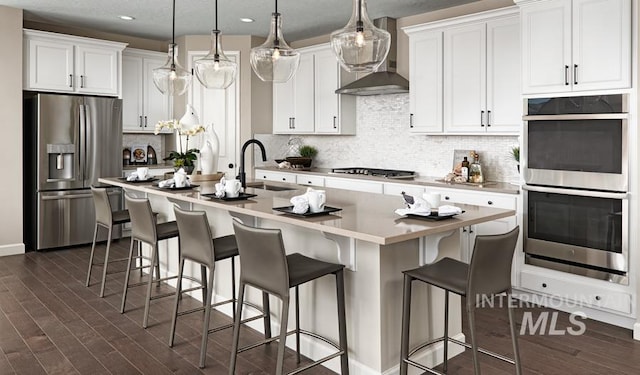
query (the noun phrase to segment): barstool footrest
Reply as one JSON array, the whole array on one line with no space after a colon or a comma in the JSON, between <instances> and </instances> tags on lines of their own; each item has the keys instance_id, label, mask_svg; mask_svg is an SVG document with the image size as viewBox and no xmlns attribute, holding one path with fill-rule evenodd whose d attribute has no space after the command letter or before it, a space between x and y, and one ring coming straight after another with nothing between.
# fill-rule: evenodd
<instances>
[{"instance_id":1,"label":"barstool footrest","mask_svg":"<svg viewBox=\"0 0 640 375\"><path fill-rule=\"evenodd\" d=\"M291 372L287 373L287 375L291 375L299 373L321 364L327 361L340 356L344 354L344 350L340 350L339 352L329 355L321 359L296 369Z\"/></svg>"},{"instance_id":2,"label":"barstool footrest","mask_svg":"<svg viewBox=\"0 0 640 375\"><path fill-rule=\"evenodd\" d=\"M340 351L340 356L344 352L339 345L332 341L324 337L312 332L304 330L298 330L300 334L304 334L320 340L325 342ZM238 353L255 348L262 345L275 341L279 339L279 335L246 346L238 349ZM296 333L296 330L291 330L286 333L286 336L288 336ZM259 318L259 316L255 318Z\"/></svg>"},{"instance_id":3,"label":"barstool footrest","mask_svg":"<svg viewBox=\"0 0 640 375\"><path fill-rule=\"evenodd\" d=\"M166 292L168 293L163 293L155 295L150 297L150 300L153 300L167 297L172 296L176 294L176 292Z\"/></svg>"}]
</instances>

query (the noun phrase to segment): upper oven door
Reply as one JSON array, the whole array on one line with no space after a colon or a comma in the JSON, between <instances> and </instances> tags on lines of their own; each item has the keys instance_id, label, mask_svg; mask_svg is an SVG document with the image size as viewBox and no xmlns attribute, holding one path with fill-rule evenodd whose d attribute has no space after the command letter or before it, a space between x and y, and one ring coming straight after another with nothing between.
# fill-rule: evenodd
<instances>
[{"instance_id":1,"label":"upper oven door","mask_svg":"<svg viewBox=\"0 0 640 375\"><path fill-rule=\"evenodd\" d=\"M532 102L546 99L528 99L528 115L524 116L525 123L522 155L523 177L527 184L624 192L628 190L627 120L629 114L620 112L626 110L620 105L607 106L597 101L589 102L593 97L547 99L546 105L536 107ZM613 95L623 101L624 95ZM584 104L586 100L591 106Z\"/></svg>"}]
</instances>

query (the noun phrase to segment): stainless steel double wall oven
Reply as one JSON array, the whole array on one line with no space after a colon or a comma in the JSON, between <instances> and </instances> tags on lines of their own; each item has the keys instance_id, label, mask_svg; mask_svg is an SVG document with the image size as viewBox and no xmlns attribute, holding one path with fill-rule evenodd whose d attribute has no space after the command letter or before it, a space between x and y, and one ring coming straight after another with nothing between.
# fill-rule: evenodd
<instances>
[{"instance_id":1,"label":"stainless steel double wall oven","mask_svg":"<svg viewBox=\"0 0 640 375\"><path fill-rule=\"evenodd\" d=\"M522 157L524 185L524 248L527 263L627 285L628 259L628 96L624 94L609 95L525 99L526 109Z\"/></svg>"}]
</instances>

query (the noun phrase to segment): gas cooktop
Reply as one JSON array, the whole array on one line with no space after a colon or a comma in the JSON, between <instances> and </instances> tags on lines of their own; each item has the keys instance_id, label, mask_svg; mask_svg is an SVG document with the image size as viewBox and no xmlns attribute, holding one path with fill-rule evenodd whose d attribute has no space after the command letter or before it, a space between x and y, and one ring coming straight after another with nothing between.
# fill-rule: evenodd
<instances>
[{"instance_id":1,"label":"gas cooktop","mask_svg":"<svg viewBox=\"0 0 640 375\"><path fill-rule=\"evenodd\" d=\"M349 167L347 168L333 168L331 172L333 174L353 174L373 176L378 177L382 177L392 179L411 179L417 176L414 171L395 170L389 169L364 168L360 167Z\"/></svg>"}]
</instances>

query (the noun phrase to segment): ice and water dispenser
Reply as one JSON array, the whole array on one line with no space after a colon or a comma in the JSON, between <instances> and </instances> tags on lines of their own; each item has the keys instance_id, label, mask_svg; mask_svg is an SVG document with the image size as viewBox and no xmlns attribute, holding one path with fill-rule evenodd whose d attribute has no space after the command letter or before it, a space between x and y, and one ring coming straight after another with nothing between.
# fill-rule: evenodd
<instances>
[{"instance_id":1,"label":"ice and water dispenser","mask_svg":"<svg viewBox=\"0 0 640 375\"><path fill-rule=\"evenodd\" d=\"M74 165L75 166L75 144L47 144L48 162L48 181L61 180L73 180L75 177Z\"/></svg>"}]
</instances>

